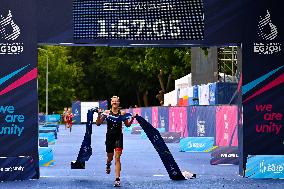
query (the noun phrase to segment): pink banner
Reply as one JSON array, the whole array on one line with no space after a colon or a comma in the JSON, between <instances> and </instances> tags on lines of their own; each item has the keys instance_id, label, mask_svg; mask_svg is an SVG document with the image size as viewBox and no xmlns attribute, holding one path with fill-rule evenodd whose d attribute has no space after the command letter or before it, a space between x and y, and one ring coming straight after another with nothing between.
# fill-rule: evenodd
<instances>
[{"instance_id":1,"label":"pink banner","mask_svg":"<svg viewBox=\"0 0 284 189\"><path fill-rule=\"evenodd\" d=\"M187 114L188 116L187 112L188 108L186 107L180 107L179 110L179 123L180 125L179 130L181 133L181 137L188 137L188 127Z\"/></svg>"},{"instance_id":2,"label":"pink banner","mask_svg":"<svg viewBox=\"0 0 284 189\"><path fill-rule=\"evenodd\" d=\"M169 132L181 132L181 136L184 137L188 137L187 120L187 107L170 107L169 110Z\"/></svg>"},{"instance_id":3,"label":"pink banner","mask_svg":"<svg viewBox=\"0 0 284 189\"><path fill-rule=\"evenodd\" d=\"M219 146L238 146L238 137L237 132L238 134L237 121L237 110L238 112L237 106L218 106L216 109L216 145Z\"/></svg>"},{"instance_id":4,"label":"pink banner","mask_svg":"<svg viewBox=\"0 0 284 189\"><path fill-rule=\"evenodd\" d=\"M133 114L139 114L137 115L141 116L141 108L133 108L132 111ZM133 124L139 124L137 120L135 119L134 118Z\"/></svg>"},{"instance_id":5,"label":"pink banner","mask_svg":"<svg viewBox=\"0 0 284 189\"><path fill-rule=\"evenodd\" d=\"M176 127L178 120L177 122L178 116L178 107L170 107L169 110L169 132L175 132L176 130L176 129L177 125Z\"/></svg>"},{"instance_id":6,"label":"pink banner","mask_svg":"<svg viewBox=\"0 0 284 189\"><path fill-rule=\"evenodd\" d=\"M158 108L159 107L153 107L152 110L152 124L154 128L158 128L159 121Z\"/></svg>"}]
</instances>

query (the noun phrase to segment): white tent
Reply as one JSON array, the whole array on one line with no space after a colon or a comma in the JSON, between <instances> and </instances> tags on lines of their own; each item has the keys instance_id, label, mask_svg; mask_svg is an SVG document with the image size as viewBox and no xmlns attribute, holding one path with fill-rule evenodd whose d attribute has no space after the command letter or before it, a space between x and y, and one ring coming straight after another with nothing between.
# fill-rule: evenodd
<instances>
[{"instance_id":1,"label":"white tent","mask_svg":"<svg viewBox=\"0 0 284 189\"><path fill-rule=\"evenodd\" d=\"M173 90L175 91L172 91L166 94L164 94L164 106L170 106L168 105L175 106L177 105L177 90Z\"/></svg>"},{"instance_id":2,"label":"white tent","mask_svg":"<svg viewBox=\"0 0 284 189\"><path fill-rule=\"evenodd\" d=\"M192 77L191 73L187 75L182 77L182 78L175 80L175 90L183 88L187 88L192 86Z\"/></svg>"}]
</instances>

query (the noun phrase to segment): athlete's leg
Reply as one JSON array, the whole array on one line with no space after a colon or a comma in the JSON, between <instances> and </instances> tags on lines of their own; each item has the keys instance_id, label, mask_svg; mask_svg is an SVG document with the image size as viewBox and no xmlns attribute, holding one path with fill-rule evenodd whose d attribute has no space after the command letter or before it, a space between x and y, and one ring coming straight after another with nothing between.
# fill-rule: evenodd
<instances>
[{"instance_id":1,"label":"athlete's leg","mask_svg":"<svg viewBox=\"0 0 284 189\"><path fill-rule=\"evenodd\" d=\"M122 152L122 148L116 148L115 151L115 172L116 178L114 184L115 187L120 187L120 177L121 167L121 163L120 159Z\"/></svg>"},{"instance_id":2,"label":"athlete's leg","mask_svg":"<svg viewBox=\"0 0 284 189\"><path fill-rule=\"evenodd\" d=\"M116 176L116 180L120 178L121 167L121 163L120 158L122 154L123 146L123 136L122 132L117 140L116 139L115 146L115 164L116 170L115 168Z\"/></svg>"},{"instance_id":3,"label":"athlete's leg","mask_svg":"<svg viewBox=\"0 0 284 189\"><path fill-rule=\"evenodd\" d=\"M113 159L114 154L115 142L113 139L113 137L107 134L106 135L106 139L105 143L106 147L107 158L106 163L106 173L109 174L110 174L111 170L111 163Z\"/></svg>"},{"instance_id":4,"label":"athlete's leg","mask_svg":"<svg viewBox=\"0 0 284 189\"><path fill-rule=\"evenodd\" d=\"M107 159L106 163L107 161L106 166L106 173L109 174L110 174L111 170L111 163L112 165L111 161L112 163L114 153L107 153Z\"/></svg>"},{"instance_id":5,"label":"athlete's leg","mask_svg":"<svg viewBox=\"0 0 284 189\"><path fill-rule=\"evenodd\" d=\"M114 153L107 153L107 163L111 163L113 159Z\"/></svg>"},{"instance_id":6,"label":"athlete's leg","mask_svg":"<svg viewBox=\"0 0 284 189\"><path fill-rule=\"evenodd\" d=\"M121 163L120 158L122 153L122 149L120 148L116 148L115 153L115 168L116 178L120 178L121 167Z\"/></svg>"}]
</instances>

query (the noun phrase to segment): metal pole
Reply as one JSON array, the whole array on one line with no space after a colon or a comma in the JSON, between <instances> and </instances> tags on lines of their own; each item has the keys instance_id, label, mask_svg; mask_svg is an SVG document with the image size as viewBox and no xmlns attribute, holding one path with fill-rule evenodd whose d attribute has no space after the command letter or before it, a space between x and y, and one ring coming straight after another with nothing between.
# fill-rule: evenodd
<instances>
[{"instance_id":1,"label":"metal pole","mask_svg":"<svg viewBox=\"0 0 284 189\"><path fill-rule=\"evenodd\" d=\"M46 54L46 115L48 115L48 82L49 84L48 77L48 59L49 61L48 56L48 51L46 49L38 48L40 50L44 51Z\"/></svg>"},{"instance_id":2,"label":"metal pole","mask_svg":"<svg viewBox=\"0 0 284 189\"><path fill-rule=\"evenodd\" d=\"M48 115L48 100L49 102L48 97L48 83L49 85L48 77L49 79L48 74L49 73L48 66L48 55L46 51L46 56L47 54L46 59L47 57L46 66L46 70L47 68L46 75L46 115Z\"/></svg>"}]
</instances>

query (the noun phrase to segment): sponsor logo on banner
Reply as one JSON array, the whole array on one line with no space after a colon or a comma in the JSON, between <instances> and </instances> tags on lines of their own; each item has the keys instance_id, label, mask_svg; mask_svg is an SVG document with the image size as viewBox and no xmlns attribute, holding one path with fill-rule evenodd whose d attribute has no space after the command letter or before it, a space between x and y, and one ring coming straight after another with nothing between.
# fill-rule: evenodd
<instances>
[{"instance_id":1,"label":"sponsor logo on banner","mask_svg":"<svg viewBox=\"0 0 284 189\"><path fill-rule=\"evenodd\" d=\"M282 155L252 155L254 156L249 155L247 161L245 177L256 178L284 178L284 156Z\"/></svg>"},{"instance_id":2,"label":"sponsor logo on banner","mask_svg":"<svg viewBox=\"0 0 284 189\"><path fill-rule=\"evenodd\" d=\"M191 148L201 148L205 147L205 143L194 143L190 141L189 143L188 141L188 147Z\"/></svg>"},{"instance_id":3,"label":"sponsor logo on banner","mask_svg":"<svg viewBox=\"0 0 284 189\"><path fill-rule=\"evenodd\" d=\"M265 16L264 17L260 16L260 20L258 26L258 34L262 39L267 41L271 41L277 38L278 36L278 31L277 26L275 26L272 22L271 16L269 10L267 10L267 12ZM270 42L268 43L254 43L254 51L255 53L269 55L280 52L281 50L281 44L276 42ZM270 29L269 33L265 32L265 28L266 28L269 27Z\"/></svg>"},{"instance_id":4,"label":"sponsor logo on banner","mask_svg":"<svg viewBox=\"0 0 284 189\"><path fill-rule=\"evenodd\" d=\"M0 157L0 181L9 181L20 180L24 177L28 179L29 179L33 178L35 174L35 170L34 159L30 156L17 156L15 157Z\"/></svg>"},{"instance_id":5,"label":"sponsor logo on banner","mask_svg":"<svg viewBox=\"0 0 284 189\"><path fill-rule=\"evenodd\" d=\"M228 129L229 131L229 126L227 118L227 114L224 114L224 122L225 126L224 129L225 127L224 132L224 140L227 141L229 140L229 133Z\"/></svg>"},{"instance_id":6,"label":"sponsor logo on banner","mask_svg":"<svg viewBox=\"0 0 284 189\"><path fill-rule=\"evenodd\" d=\"M221 156L219 157L225 157L223 158L232 157L234 158L239 157L238 154L234 153L226 154L228 153L224 153L219 155Z\"/></svg>"},{"instance_id":7,"label":"sponsor logo on banner","mask_svg":"<svg viewBox=\"0 0 284 189\"><path fill-rule=\"evenodd\" d=\"M165 128L165 118L163 117L161 117L161 128Z\"/></svg>"},{"instance_id":8,"label":"sponsor logo on banner","mask_svg":"<svg viewBox=\"0 0 284 189\"><path fill-rule=\"evenodd\" d=\"M197 136L201 136L199 137L205 136L206 132L205 134L205 127L206 121L200 120L198 119L200 119L198 115L197 120Z\"/></svg>"},{"instance_id":9,"label":"sponsor logo on banner","mask_svg":"<svg viewBox=\"0 0 284 189\"><path fill-rule=\"evenodd\" d=\"M212 103L216 101L215 96L215 91L211 90L209 93L209 102L213 102Z\"/></svg>"},{"instance_id":10,"label":"sponsor logo on banner","mask_svg":"<svg viewBox=\"0 0 284 189\"><path fill-rule=\"evenodd\" d=\"M265 160L264 160L260 163L259 167L260 165L260 172L263 173L269 172L275 174L282 174L284 170L284 163L281 164L277 163L270 163L272 164L268 163L266 165Z\"/></svg>"},{"instance_id":11,"label":"sponsor logo on banner","mask_svg":"<svg viewBox=\"0 0 284 189\"><path fill-rule=\"evenodd\" d=\"M233 164L237 165L239 164L239 160L238 147L226 146L228 147L218 147L212 151L211 156L210 164L212 165L225 164Z\"/></svg>"},{"instance_id":12,"label":"sponsor logo on banner","mask_svg":"<svg viewBox=\"0 0 284 189\"><path fill-rule=\"evenodd\" d=\"M7 15L0 15L0 39L3 40L10 41L5 43L0 43L0 55L17 55L23 52L24 46L23 48L23 43L16 41L20 35L21 34L21 30L19 26L15 23L12 12L13 11L9 10Z\"/></svg>"},{"instance_id":13,"label":"sponsor logo on banner","mask_svg":"<svg viewBox=\"0 0 284 189\"><path fill-rule=\"evenodd\" d=\"M52 115L47 115L46 118L47 122L56 122L60 121L61 116L59 114L56 114Z\"/></svg>"},{"instance_id":14,"label":"sponsor logo on banner","mask_svg":"<svg viewBox=\"0 0 284 189\"><path fill-rule=\"evenodd\" d=\"M214 144L214 137L189 137L181 139L180 144L180 151L185 152L208 152L212 151L215 147L213 146Z\"/></svg>"}]
</instances>

